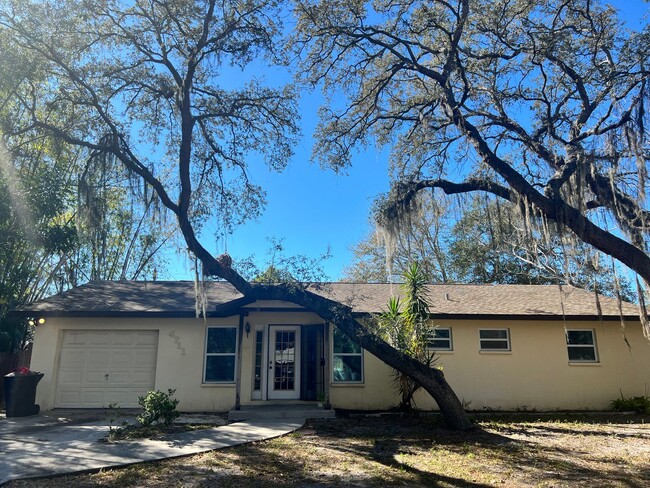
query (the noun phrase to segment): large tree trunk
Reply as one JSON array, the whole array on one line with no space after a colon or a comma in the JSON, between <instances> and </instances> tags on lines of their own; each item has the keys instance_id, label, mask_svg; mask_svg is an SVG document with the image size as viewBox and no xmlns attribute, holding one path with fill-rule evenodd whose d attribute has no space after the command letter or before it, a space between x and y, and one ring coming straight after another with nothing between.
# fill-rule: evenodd
<instances>
[{"instance_id":1,"label":"large tree trunk","mask_svg":"<svg viewBox=\"0 0 650 488\"><path fill-rule=\"evenodd\" d=\"M366 329L363 325L356 321L349 312L342 314L335 314L332 321L341 330L356 341L365 349L393 368L407 375L422 386L435 400L443 416L447 427L456 430L471 430L473 426L466 413L459 399L445 378L441 370L432 368L397 350Z\"/></svg>"},{"instance_id":2,"label":"large tree trunk","mask_svg":"<svg viewBox=\"0 0 650 488\"><path fill-rule=\"evenodd\" d=\"M399 351L367 330L363 325L353 318L351 309L339 303L310 292L300 286L290 284L272 285L253 285L228 265L212 256L197 238L188 215L189 197L192 192L189 176L190 159L186 156L180 158L181 187L179 205L174 204L157 178L134 162L131 155L116 151L117 157L121 158L124 164L138 173L159 195L164 205L176 215L182 233L189 250L201 261L204 275L217 276L229 282L243 295L258 300L271 299L289 300L314 312L324 319L334 324L359 345L393 368L411 377L423 387L436 401L448 427L455 430L468 430L474 428L466 414L460 401L444 378L442 371L427 366Z\"/></svg>"},{"instance_id":3,"label":"large tree trunk","mask_svg":"<svg viewBox=\"0 0 650 488\"><path fill-rule=\"evenodd\" d=\"M248 295L257 300L268 300L279 299L291 301L303 306L316 313L324 319L334 324L343 332L365 349L393 368L407 375L422 386L434 399L438 405L447 427L454 430L470 430L474 428L465 411L459 399L446 380L442 371L428 366L399 351L370 331L352 316L352 312L350 308L311 292L297 285L283 284L279 285L253 285Z\"/></svg>"},{"instance_id":4,"label":"large tree trunk","mask_svg":"<svg viewBox=\"0 0 650 488\"><path fill-rule=\"evenodd\" d=\"M428 366L399 351L369 331L352 316L352 310L348 307L306 290L301 286L293 284L267 285L251 284L229 265L213 256L201 244L196 236L188 215L189 196L192 192L188 177L189 171L189 158L180 158L180 173L186 176L181 179L180 204L176 205L171 200L160 183L152 174L145 171L141 175L159 194L164 205L175 213L182 233L189 250L201 261L204 275L219 277L229 282L243 295L258 300L271 300L275 299L292 301L316 313L325 320L333 323L354 341L388 365L409 376L422 386L436 400L448 428L456 430L469 430L473 427L460 401L444 378L442 371ZM128 167L139 167L126 158L124 164Z\"/></svg>"},{"instance_id":5,"label":"large tree trunk","mask_svg":"<svg viewBox=\"0 0 650 488\"><path fill-rule=\"evenodd\" d=\"M176 215L182 233L189 250L201 261L204 275L216 276L226 280L245 296L258 300L289 300L316 313L325 320L334 324L354 341L388 365L409 376L423 387L434 399L438 405L448 428L456 430L468 430L474 429L460 401L444 378L442 371L428 366L399 351L369 331L352 316L352 310L348 307L306 290L301 286L293 284L267 285L251 284L228 264L212 256L197 238L189 217L189 210L192 191L190 172L190 148L182 144L179 160L180 187L179 204L174 203L159 180L141 164L135 158L130 152L121 150L121 146L114 148L114 152L124 165L139 174L159 195L162 203ZM182 127L183 140L187 142L193 126L190 114L185 111L182 118L183 122ZM184 102L190 99L188 92Z\"/></svg>"}]
</instances>

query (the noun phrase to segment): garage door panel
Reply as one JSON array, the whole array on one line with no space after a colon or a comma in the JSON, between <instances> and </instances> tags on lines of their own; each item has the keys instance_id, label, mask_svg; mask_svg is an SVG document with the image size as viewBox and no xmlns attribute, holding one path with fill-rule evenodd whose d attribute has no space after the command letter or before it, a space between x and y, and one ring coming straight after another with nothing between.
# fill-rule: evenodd
<instances>
[{"instance_id":1,"label":"garage door panel","mask_svg":"<svg viewBox=\"0 0 650 488\"><path fill-rule=\"evenodd\" d=\"M67 407L80 404L80 390L75 390L71 391L66 389L60 389L57 392L57 397L61 407Z\"/></svg>"},{"instance_id":2,"label":"garage door panel","mask_svg":"<svg viewBox=\"0 0 650 488\"><path fill-rule=\"evenodd\" d=\"M157 356L158 331L64 331L58 376L55 406L61 408L103 408L115 403L122 407L138 407L138 398L154 388Z\"/></svg>"},{"instance_id":3,"label":"garage door panel","mask_svg":"<svg viewBox=\"0 0 650 488\"><path fill-rule=\"evenodd\" d=\"M61 354L60 365L61 368L74 368L82 366L85 362L85 352L82 350L63 350Z\"/></svg>"},{"instance_id":4,"label":"garage door panel","mask_svg":"<svg viewBox=\"0 0 650 488\"><path fill-rule=\"evenodd\" d=\"M82 372L78 371L60 371L59 376L59 384L63 386L72 385L77 385L81 384L83 380L83 376Z\"/></svg>"},{"instance_id":5,"label":"garage door panel","mask_svg":"<svg viewBox=\"0 0 650 488\"><path fill-rule=\"evenodd\" d=\"M110 356L108 351L104 350L90 349L91 350L76 349L63 349L61 354L60 363L60 368L81 368L85 365L91 365L95 367L103 367L110 364Z\"/></svg>"},{"instance_id":6,"label":"garage door panel","mask_svg":"<svg viewBox=\"0 0 650 488\"><path fill-rule=\"evenodd\" d=\"M115 333L114 344L122 346L133 346L136 341L137 335L133 334L119 333Z\"/></svg>"},{"instance_id":7,"label":"garage door panel","mask_svg":"<svg viewBox=\"0 0 650 488\"><path fill-rule=\"evenodd\" d=\"M63 344L65 346L82 345L86 345L89 337L88 333L84 331L70 331L64 335L64 339Z\"/></svg>"},{"instance_id":8,"label":"garage door panel","mask_svg":"<svg viewBox=\"0 0 650 488\"><path fill-rule=\"evenodd\" d=\"M155 380L155 375L150 372L140 372L134 371L132 377L132 382L134 385L143 386L150 384Z\"/></svg>"},{"instance_id":9,"label":"garage door panel","mask_svg":"<svg viewBox=\"0 0 650 488\"><path fill-rule=\"evenodd\" d=\"M137 397L134 403L133 399L133 395L126 391L107 391L103 400L105 405L117 404L121 406L122 405L127 404L131 405L135 404L137 407Z\"/></svg>"},{"instance_id":10,"label":"garage door panel","mask_svg":"<svg viewBox=\"0 0 650 488\"><path fill-rule=\"evenodd\" d=\"M153 346L157 348L158 341L158 337L150 334L136 334L136 341L135 346Z\"/></svg>"},{"instance_id":11,"label":"garage door panel","mask_svg":"<svg viewBox=\"0 0 650 488\"><path fill-rule=\"evenodd\" d=\"M89 343L94 346L111 346L115 344L115 332L90 332L90 339Z\"/></svg>"},{"instance_id":12,"label":"garage door panel","mask_svg":"<svg viewBox=\"0 0 650 488\"><path fill-rule=\"evenodd\" d=\"M90 407L100 408L100 407L104 406L104 392L99 389L86 389L81 391L80 396L80 401L83 405L87 405Z\"/></svg>"},{"instance_id":13,"label":"garage door panel","mask_svg":"<svg viewBox=\"0 0 650 488\"><path fill-rule=\"evenodd\" d=\"M106 382L106 373L103 371L87 371L83 377L78 386L89 387L103 387Z\"/></svg>"},{"instance_id":14,"label":"garage door panel","mask_svg":"<svg viewBox=\"0 0 650 488\"><path fill-rule=\"evenodd\" d=\"M122 351L116 350L112 352L111 365L115 365L117 366L122 365L126 368L132 366L135 362L135 356L133 351Z\"/></svg>"},{"instance_id":15,"label":"garage door panel","mask_svg":"<svg viewBox=\"0 0 650 488\"><path fill-rule=\"evenodd\" d=\"M85 363L87 365L91 365L96 368L103 367L108 367L111 363L111 355L110 351L99 349L94 348L86 352Z\"/></svg>"},{"instance_id":16,"label":"garage door panel","mask_svg":"<svg viewBox=\"0 0 650 488\"><path fill-rule=\"evenodd\" d=\"M107 379L107 386L114 386L129 387L131 384L131 380L132 376L130 372L126 371L111 371Z\"/></svg>"},{"instance_id":17,"label":"garage door panel","mask_svg":"<svg viewBox=\"0 0 650 488\"><path fill-rule=\"evenodd\" d=\"M155 363L157 358L157 350L138 350L138 351L134 358L133 364L138 367L139 367L151 364L152 362Z\"/></svg>"}]
</instances>

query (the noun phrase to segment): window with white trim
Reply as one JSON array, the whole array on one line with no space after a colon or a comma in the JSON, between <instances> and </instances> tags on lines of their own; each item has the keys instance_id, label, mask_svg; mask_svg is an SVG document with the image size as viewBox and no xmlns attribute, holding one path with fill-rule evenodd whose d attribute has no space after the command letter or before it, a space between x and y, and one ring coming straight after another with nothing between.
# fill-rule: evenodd
<instances>
[{"instance_id":1,"label":"window with white trim","mask_svg":"<svg viewBox=\"0 0 650 488\"><path fill-rule=\"evenodd\" d=\"M206 354L205 363L204 382L209 383L231 383L235 381L235 373L237 342L237 327L212 326L207 328L206 339Z\"/></svg>"},{"instance_id":2,"label":"window with white trim","mask_svg":"<svg viewBox=\"0 0 650 488\"><path fill-rule=\"evenodd\" d=\"M334 383L359 383L363 382L363 349L346 335L335 327L333 328L333 339L332 378Z\"/></svg>"},{"instance_id":3,"label":"window with white trim","mask_svg":"<svg viewBox=\"0 0 650 488\"><path fill-rule=\"evenodd\" d=\"M566 336L568 356L570 362L598 362L598 358L595 340L595 335L593 329L575 329L571 330L566 330Z\"/></svg>"},{"instance_id":4,"label":"window with white trim","mask_svg":"<svg viewBox=\"0 0 650 488\"><path fill-rule=\"evenodd\" d=\"M509 332L508 328L499 329L493 328L495 329L479 329L480 351L511 351Z\"/></svg>"},{"instance_id":5,"label":"window with white trim","mask_svg":"<svg viewBox=\"0 0 650 488\"><path fill-rule=\"evenodd\" d=\"M453 350L452 335L451 328L439 327L435 327L430 333L427 342L427 349L434 351L449 351Z\"/></svg>"}]
</instances>

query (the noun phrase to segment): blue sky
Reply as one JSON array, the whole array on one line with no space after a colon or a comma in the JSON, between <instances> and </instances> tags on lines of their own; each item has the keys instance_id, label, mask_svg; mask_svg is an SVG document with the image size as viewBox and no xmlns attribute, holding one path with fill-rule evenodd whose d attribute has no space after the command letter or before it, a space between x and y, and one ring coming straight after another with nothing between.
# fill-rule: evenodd
<instances>
[{"instance_id":1,"label":"blue sky","mask_svg":"<svg viewBox=\"0 0 650 488\"><path fill-rule=\"evenodd\" d=\"M263 265L270 245L268 238L281 239L286 256L301 255L316 258L330 249L332 257L324 262L325 279L340 280L345 267L350 264L352 257L351 248L372 229L369 220L372 203L379 194L388 190L389 185L387 153L371 147L357 154L347 174L336 174L310 162L312 147L312 135L317 122L316 115L321 100L319 94L304 94L300 104L303 137L289 166L281 173L272 172L260 165L252 165L249 175L253 182L262 186L267 194L267 206L259 220L251 222L237 229L226 241L214 239L214 227L207 226L200 239L212 253L220 254L226 250L235 260L255 255L259 267ZM634 29L647 20L649 4L642 0L613 0L608 2L620 11L622 16ZM173 279L191 279L193 275L186 259L178 258L172 262L166 274Z\"/></svg>"},{"instance_id":2,"label":"blue sky","mask_svg":"<svg viewBox=\"0 0 650 488\"><path fill-rule=\"evenodd\" d=\"M264 266L270 246L269 238L282 240L285 256L304 255L310 258L317 258L330 250L332 256L323 263L326 279L337 280L341 278L343 269L351 262L351 248L370 231L369 215L373 201L379 194L388 190L389 186L387 154L372 147L358 153L346 174L337 174L310 162L312 150L312 135L317 124L316 114L322 98L317 94L307 94L301 99L300 106L303 137L289 166L281 173L274 172L259 164L251 165L249 176L253 182L262 186L267 194L267 206L259 219L240 227L225 240L214 238L214 227L207 226L202 235L202 243L217 254L227 251L234 259L242 259L254 255L259 266ZM172 270L172 278L191 279L190 266L186 263Z\"/></svg>"}]
</instances>

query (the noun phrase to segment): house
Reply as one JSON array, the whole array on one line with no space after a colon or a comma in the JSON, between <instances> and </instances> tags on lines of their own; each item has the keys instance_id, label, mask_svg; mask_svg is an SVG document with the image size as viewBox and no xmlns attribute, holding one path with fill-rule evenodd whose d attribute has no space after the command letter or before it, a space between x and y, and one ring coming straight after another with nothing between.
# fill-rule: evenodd
<instances>
[{"instance_id":1,"label":"house","mask_svg":"<svg viewBox=\"0 0 650 488\"><path fill-rule=\"evenodd\" d=\"M385 409L398 403L389 367L367 352L313 312L286 301L249 302L227 282L205 282L206 318L195 318L196 289L193 282L100 282L90 283L21 308L16 314L46 320L36 328L31 368L46 374L38 388L37 400L42 409L106 407L112 403L125 407L137 406L137 397L150 390L174 388L182 411L225 411L239 405L324 400L337 409ZM605 409L617 397L649 394L650 386L650 342L644 338L636 306L608 298L600 297L601 316L593 293L567 286L503 285L444 285L428 286L432 317L438 327L429 342L449 383L468 409L516 410ZM359 318L381 312L390 296L399 293L399 285L331 283L310 286L311 290L350 306ZM418 408L436 409L435 402L422 390L415 396Z\"/></svg>"}]
</instances>

